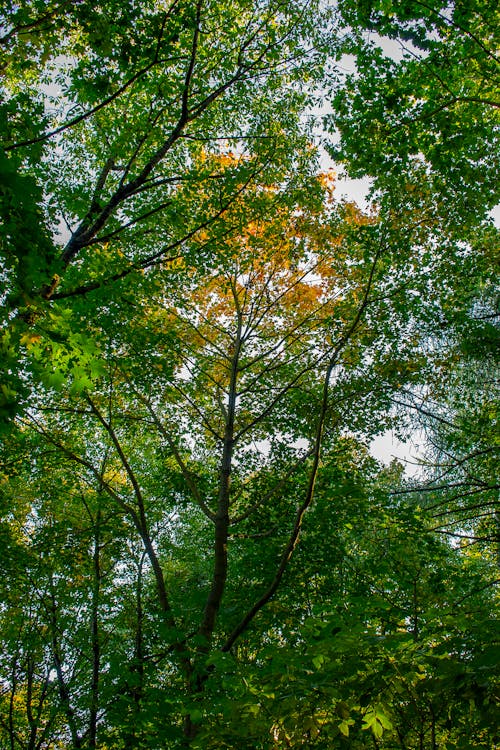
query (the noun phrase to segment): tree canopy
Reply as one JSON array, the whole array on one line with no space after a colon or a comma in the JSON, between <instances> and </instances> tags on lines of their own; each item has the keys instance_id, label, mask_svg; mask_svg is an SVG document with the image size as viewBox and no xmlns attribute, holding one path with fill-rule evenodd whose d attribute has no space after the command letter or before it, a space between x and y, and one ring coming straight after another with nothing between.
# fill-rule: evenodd
<instances>
[{"instance_id":1,"label":"tree canopy","mask_svg":"<svg viewBox=\"0 0 500 750\"><path fill-rule=\"evenodd\" d=\"M399 750L491 748L499 741L495 718L498 707L498 622L495 609L500 553L498 491L498 231L489 214L498 201L498 8L491 0L330 2L322 0L107 0L101 3L25 0L4 3L0 26L1 207L0 560L0 748L34 750L76 748L220 748L278 750L289 747ZM409 474L401 460L381 463L369 453L373 439L389 432L422 443L419 472ZM368 209L337 195L337 171L371 182Z\"/></svg>"}]
</instances>

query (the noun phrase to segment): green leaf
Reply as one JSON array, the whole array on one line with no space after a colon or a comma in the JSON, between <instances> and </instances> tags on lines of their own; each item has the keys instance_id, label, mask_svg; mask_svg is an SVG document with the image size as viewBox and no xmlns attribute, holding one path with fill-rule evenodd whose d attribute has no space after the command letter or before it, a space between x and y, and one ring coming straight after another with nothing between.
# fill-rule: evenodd
<instances>
[{"instance_id":1,"label":"green leaf","mask_svg":"<svg viewBox=\"0 0 500 750\"><path fill-rule=\"evenodd\" d=\"M325 664L326 660L325 656L321 654L320 654L313 657L312 662L314 666L317 670L320 670L323 665Z\"/></svg>"}]
</instances>

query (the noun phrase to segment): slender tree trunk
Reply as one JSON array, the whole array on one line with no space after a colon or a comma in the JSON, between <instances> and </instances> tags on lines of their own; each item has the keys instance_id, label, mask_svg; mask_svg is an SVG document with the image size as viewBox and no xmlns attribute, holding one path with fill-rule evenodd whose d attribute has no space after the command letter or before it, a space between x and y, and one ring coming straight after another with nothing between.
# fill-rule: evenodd
<instances>
[{"instance_id":1,"label":"slender tree trunk","mask_svg":"<svg viewBox=\"0 0 500 750\"><path fill-rule=\"evenodd\" d=\"M413 582L412 602L413 608L413 625L412 629L413 639L416 643L419 639L419 617L418 598L418 594L417 579L414 579Z\"/></svg>"},{"instance_id":2,"label":"slender tree trunk","mask_svg":"<svg viewBox=\"0 0 500 750\"><path fill-rule=\"evenodd\" d=\"M63 712L66 717L72 740L73 748L82 748L82 742L78 732L75 717L75 713L71 705L70 694L64 675L63 664L59 643L57 636L57 607L54 593L52 590L51 595L50 617L52 654Z\"/></svg>"},{"instance_id":3,"label":"slender tree trunk","mask_svg":"<svg viewBox=\"0 0 500 750\"><path fill-rule=\"evenodd\" d=\"M28 722L30 729L27 750L34 750L36 743L36 739L38 726L33 713L33 695L34 673L35 669L32 657L28 656L27 661L27 682L26 707Z\"/></svg>"},{"instance_id":4,"label":"slender tree trunk","mask_svg":"<svg viewBox=\"0 0 500 750\"><path fill-rule=\"evenodd\" d=\"M16 671L18 660L18 653L16 653L12 660L12 684L9 701L9 719L8 717L9 732L10 750L14 750L15 746L14 712L14 707L17 684L17 678Z\"/></svg>"},{"instance_id":5,"label":"slender tree trunk","mask_svg":"<svg viewBox=\"0 0 500 750\"><path fill-rule=\"evenodd\" d=\"M198 632L206 641L206 650L208 650L215 625L217 614L223 597L228 571L228 555L227 551L229 520L229 511L232 463L235 441L235 425L237 394L238 366L241 347L242 317L238 309L237 329L231 361L223 445L220 469L219 487L215 523L214 548L214 564L211 587L206 602L203 619Z\"/></svg>"},{"instance_id":6,"label":"slender tree trunk","mask_svg":"<svg viewBox=\"0 0 500 750\"><path fill-rule=\"evenodd\" d=\"M196 659L190 681L190 691L196 695L201 693L207 674L204 662L209 651L218 611L224 594L228 571L228 536L232 462L235 442L235 425L237 397L238 366L242 343L242 315L234 291L237 308L237 326L231 358L228 391L228 401L225 416L225 425L221 461L216 513L214 523L215 527L214 540L214 563L211 586L208 594L202 619L198 632L202 639L202 644L198 646ZM184 731L187 748L198 733L198 728L187 714L184 721Z\"/></svg>"},{"instance_id":7,"label":"slender tree trunk","mask_svg":"<svg viewBox=\"0 0 500 750\"><path fill-rule=\"evenodd\" d=\"M92 669L91 694L91 699L89 723L89 739L88 744L90 748L97 748L97 727L99 700L100 662L100 654L101 656L99 625L99 604L101 580L100 550L101 540L101 512L99 507L97 513L94 530L93 573L92 605L91 622Z\"/></svg>"},{"instance_id":8,"label":"slender tree trunk","mask_svg":"<svg viewBox=\"0 0 500 750\"><path fill-rule=\"evenodd\" d=\"M138 563L138 569L136 595L136 629L134 641L134 656L131 670L137 679L137 683L134 681L130 689L130 693L133 699L132 718L132 727L130 732L128 732L124 738L124 746L125 750L135 750L138 744L138 740L134 722L136 717L138 718L140 714L144 683L144 643L143 622L144 616L142 596L143 574L143 566L146 554L144 551Z\"/></svg>"}]
</instances>

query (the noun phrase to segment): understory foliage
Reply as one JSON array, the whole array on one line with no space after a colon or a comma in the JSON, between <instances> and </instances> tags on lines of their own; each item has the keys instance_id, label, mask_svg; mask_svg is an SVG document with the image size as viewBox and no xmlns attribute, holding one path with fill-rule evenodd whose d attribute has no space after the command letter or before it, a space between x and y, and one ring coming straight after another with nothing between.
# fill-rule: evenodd
<instances>
[{"instance_id":1,"label":"understory foliage","mask_svg":"<svg viewBox=\"0 0 500 750\"><path fill-rule=\"evenodd\" d=\"M2 379L0 385L0 750L227 748L238 750L322 749L444 750L497 747L499 651L496 590L500 557L498 490L498 234L489 213L498 203L498 9L490 0L448 3L380 0L330 3L319 0L107 0L101 3L27 0L5 3L1 23L0 279ZM390 433L421 445L418 472L407 473L401 460L383 464L369 453L372 441ZM372 186L369 208L346 199L326 154L350 177L367 178Z\"/></svg>"}]
</instances>

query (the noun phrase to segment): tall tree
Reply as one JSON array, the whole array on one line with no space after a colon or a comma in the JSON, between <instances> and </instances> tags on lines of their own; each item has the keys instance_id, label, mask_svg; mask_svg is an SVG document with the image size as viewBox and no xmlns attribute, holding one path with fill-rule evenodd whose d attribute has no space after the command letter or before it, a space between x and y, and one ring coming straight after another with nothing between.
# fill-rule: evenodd
<instances>
[{"instance_id":1,"label":"tall tree","mask_svg":"<svg viewBox=\"0 0 500 750\"><path fill-rule=\"evenodd\" d=\"M31 324L45 320L44 352L67 363L77 355L88 372L85 355L67 332L68 301L104 288L119 296L121 279L176 260L190 237L214 225L254 178L266 174L278 181L297 166L305 145L305 131L299 117L317 82L331 41L329 11L312 2L232 3L228 6L206 0L195 3L174 1L170 3L109 3L97 9L86 4L55 3L41 9L36 2L5 8L3 44L10 51L5 58L2 109L5 187L2 194L7 221L4 227L3 271L6 287L3 349L11 358L4 395L6 409L15 398L15 376L12 359L20 346L23 353L32 341ZM234 170L219 174L205 155L228 143L240 152L252 154L252 159L233 163ZM205 188L215 184L220 199L209 208L203 199ZM19 241L21 236L32 236L28 243ZM207 260L203 252L196 262Z\"/></svg>"},{"instance_id":2,"label":"tall tree","mask_svg":"<svg viewBox=\"0 0 500 750\"><path fill-rule=\"evenodd\" d=\"M492 8L479 2L467 8L383 3L340 4L335 12L323 1L113 3L100 4L30 1L8 5L3 31L3 173L2 278L5 284L1 330L5 369L1 407L10 422L0 454L2 605L0 612L0 741L7 747L199 748L370 747L384 748L491 747L495 738L494 564L478 545L460 546L457 534L469 524L481 536L468 496L454 497L454 484L477 483L488 515L494 506L493 391L489 382L495 319L493 263L497 233L485 217L497 193L479 174L491 171L495 101L483 79L494 74ZM374 178L376 201L369 213L336 198L334 174L319 173L312 108L326 91L341 140L335 152L355 174ZM405 480L397 463L384 470L369 456L368 444L389 427L410 431L425 418L442 467L424 486ZM398 63L380 52L383 35L411 46ZM356 73L344 80L337 66L344 53L356 55ZM481 430L464 425L464 394L475 407ZM471 354L481 332L482 351ZM463 54L475 64L464 71Z\"/></svg>"}]
</instances>

